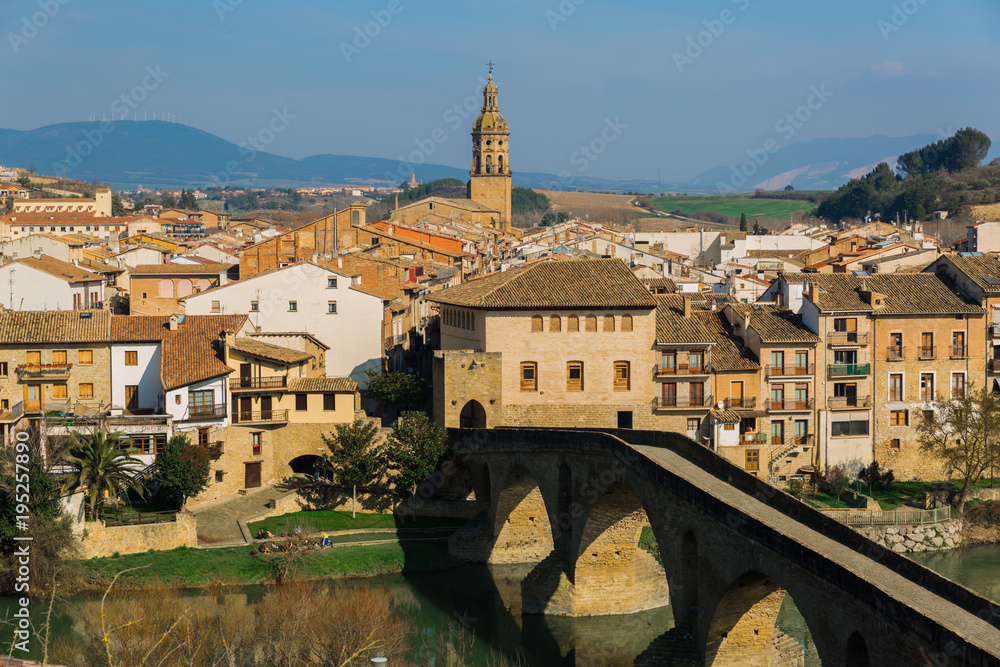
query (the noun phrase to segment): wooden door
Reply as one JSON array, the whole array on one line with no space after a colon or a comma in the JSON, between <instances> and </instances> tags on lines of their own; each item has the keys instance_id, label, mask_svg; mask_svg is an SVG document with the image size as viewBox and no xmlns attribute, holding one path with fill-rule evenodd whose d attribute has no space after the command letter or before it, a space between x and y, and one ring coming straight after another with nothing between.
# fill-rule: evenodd
<instances>
[{"instance_id":1,"label":"wooden door","mask_svg":"<svg viewBox=\"0 0 1000 667\"><path fill-rule=\"evenodd\" d=\"M261 462L255 462L251 463L245 463L245 489L256 488L261 487Z\"/></svg>"},{"instance_id":2,"label":"wooden door","mask_svg":"<svg viewBox=\"0 0 1000 667\"><path fill-rule=\"evenodd\" d=\"M250 422L252 419L252 399L249 397L240 397L240 411L239 422Z\"/></svg>"},{"instance_id":3,"label":"wooden door","mask_svg":"<svg viewBox=\"0 0 1000 667\"><path fill-rule=\"evenodd\" d=\"M30 384L25 386L24 391L24 403L25 411L41 411L43 402L42 384Z\"/></svg>"},{"instance_id":4,"label":"wooden door","mask_svg":"<svg viewBox=\"0 0 1000 667\"><path fill-rule=\"evenodd\" d=\"M126 409L132 411L139 409L139 397L138 386L125 386L125 393Z\"/></svg>"},{"instance_id":5,"label":"wooden door","mask_svg":"<svg viewBox=\"0 0 1000 667\"><path fill-rule=\"evenodd\" d=\"M759 471L759 450L754 449L752 450L746 450L745 457L745 469L748 471Z\"/></svg>"},{"instance_id":6,"label":"wooden door","mask_svg":"<svg viewBox=\"0 0 1000 667\"><path fill-rule=\"evenodd\" d=\"M260 398L261 414L261 419L266 421L271 419L272 415L272 397L268 396L264 396Z\"/></svg>"},{"instance_id":7,"label":"wooden door","mask_svg":"<svg viewBox=\"0 0 1000 667\"><path fill-rule=\"evenodd\" d=\"M239 371L240 375L240 388L251 388L251 372L252 366L248 363L241 363Z\"/></svg>"}]
</instances>

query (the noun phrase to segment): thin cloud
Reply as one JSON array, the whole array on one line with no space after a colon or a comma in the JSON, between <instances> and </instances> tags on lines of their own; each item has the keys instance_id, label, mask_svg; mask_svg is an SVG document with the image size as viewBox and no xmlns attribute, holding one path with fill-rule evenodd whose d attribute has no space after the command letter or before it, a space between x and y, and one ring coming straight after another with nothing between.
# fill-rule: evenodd
<instances>
[{"instance_id":1,"label":"thin cloud","mask_svg":"<svg viewBox=\"0 0 1000 667\"><path fill-rule=\"evenodd\" d=\"M871 66L870 70L879 77L890 78L909 73L909 71L901 62L888 60L881 63Z\"/></svg>"}]
</instances>

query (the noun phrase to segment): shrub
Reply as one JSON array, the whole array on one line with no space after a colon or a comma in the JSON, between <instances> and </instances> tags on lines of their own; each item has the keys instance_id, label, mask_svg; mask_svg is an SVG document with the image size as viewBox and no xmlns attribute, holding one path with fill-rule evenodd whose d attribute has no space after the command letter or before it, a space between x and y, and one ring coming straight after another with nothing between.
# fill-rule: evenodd
<instances>
[{"instance_id":1,"label":"shrub","mask_svg":"<svg viewBox=\"0 0 1000 667\"><path fill-rule=\"evenodd\" d=\"M804 483L798 479L792 479L788 482L786 490L788 494L797 499L801 499L804 492Z\"/></svg>"},{"instance_id":2,"label":"shrub","mask_svg":"<svg viewBox=\"0 0 1000 667\"><path fill-rule=\"evenodd\" d=\"M972 505L967 505L964 512L964 518L974 525L993 527L1000 526L1000 501L985 501L980 504Z\"/></svg>"}]
</instances>

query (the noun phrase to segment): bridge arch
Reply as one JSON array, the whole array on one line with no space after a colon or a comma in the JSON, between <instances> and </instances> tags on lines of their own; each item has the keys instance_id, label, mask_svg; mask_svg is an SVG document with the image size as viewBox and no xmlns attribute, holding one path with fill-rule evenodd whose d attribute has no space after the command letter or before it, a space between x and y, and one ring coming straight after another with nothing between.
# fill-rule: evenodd
<instances>
[{"instance_id":1,"label":"bridge arch","mask_svg":"<svg viewBox=\"0 0 1000 667\"><path fill-rule=\"evenodd\" d=\"M492 516L492 548L487 562L496 564L511 563L539 562L552 552L554 542L554 533L549 519L550 513L545 500L553 495L549 493L543 494L536 475L531 469L531 465L523 461L518 461L505 470L497 470L489 483L491 489L496 490L491 498ZM492 483L497 479L502 481L498 484Z\"/></svg>"},{"instance_id":2,"label":"bridge arch","mask_svg":"<svg viewBox=\"0 0 1000 667\"><path fill-rule=\"evenodd\" d=\"M846 648L846 664L856 667L869 667L870 663L868 651L866 642L859 632L854 632L848 638Z\"/></svg>"}]
</instances>

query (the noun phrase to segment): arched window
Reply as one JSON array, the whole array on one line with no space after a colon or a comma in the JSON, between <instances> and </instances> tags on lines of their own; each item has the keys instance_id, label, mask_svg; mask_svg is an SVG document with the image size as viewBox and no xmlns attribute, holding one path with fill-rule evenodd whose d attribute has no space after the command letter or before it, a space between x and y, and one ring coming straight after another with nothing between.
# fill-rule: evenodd
<instances>
[{"instance_id":1,"label":"arched window","mask_svg":"<svg viewBox=\"0 0 1000 667\"><path fill-rule=\"evenodd\" d=\"M570 315L567 320L567 331L572 332L579 332L579 317L576 315Z\"/></svg>"},{"instance_id":2,"label":"arched window","mask_svg":"<svg viewBox=\"0 0 1000 667\"><path fill-rule=\"evenodd\" d=\"M597 317L594 315L586 315L586 331L591 332L597 332Z\"/></svg>"},{"instance_id":3,"label":"arched window","mask_svg":"<svg viewBox=\"0 0 1000 667\"><path fill-rule=\"evenodd\" d=\"M633 320L631 315L626 314L621 317L621 331L625 332L629 332L633 331Z\"/></svg>"},{"instance_id":4,"label":"arched window","mask_svg":"<svg viewBox=\"0 0 1000 667\"><path fill-rule=\"evenodd\" d=\"M476 173L482 174L481 156L477 154L476 159Z\"/></svg>"},{"instance_id":5,"label":"arched window","mask_svg":"<svg viewBox=\"0 0 1000 667\"><path fill-rule=\"evenodd\" d=\"M503 173L504 169L504 161L503 156L502 154L498 156L498 173Z\"/></svg>"},{"instance_id":6,"label":"arched window","mask_svg":"<svg viewBox=\"0 0 1000 667\"><path fill-rule=\"evenodd\" d=\"M606 332L615 332L615 317L612 315L605 315L603 319L603 330Z\"/></svg>"},{"instance_id":7,"label":"arched window","mask_svg":"<svg viewBox=\"0 0 1000 667\"><path fill-rule=\"evenodd\" d=\"M493 174L493 167L492 156L488 155L486 159L486 174Z\"/></svg>"},{"instance_id":8,"label":"arched window","mask_svg":"<svg viewBox=\"0 0 1000 667\"><path fill-rule=\"evenodd\" d=\"M551 315L549 328L550 332L561 332L561 320L560 316L556 315Z\"/></svg>"},{"instance_id":9,"label":"arched window","mask_svg":"<svg viewBox=\"0 0 1000 667\"><path fill-rule=\"evenodd\" d=\"M543 319L541 315L533 315L531 322L531 332L543 332Z\"/></svg>"}]
</instances>

